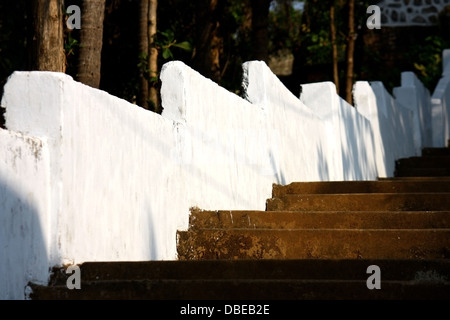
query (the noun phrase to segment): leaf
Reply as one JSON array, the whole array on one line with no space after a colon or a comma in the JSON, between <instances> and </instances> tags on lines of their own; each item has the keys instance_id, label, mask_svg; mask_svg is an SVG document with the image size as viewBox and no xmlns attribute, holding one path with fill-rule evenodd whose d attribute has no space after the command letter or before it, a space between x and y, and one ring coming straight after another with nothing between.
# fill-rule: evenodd
<instances>
[{"instance_id":1,"label":"leaf","mask_svg":"<svg viewBox=\"0 0 450 320\"><path fill-rule=\"evenodd\" d=\"M162 55L164 59L168 59L173 57L172 52L169 50L171 49L165 48L162 53Z\"/></svg>"},{"instance_id":2,"label":"leaf","mask_svg":"<svg viewBox=\"0 0 450 320\"><path fill-rule=\"evenodd\" d=\"M160 34L164 36L166 39L168 43L173 42L175 35L174 37L174 32L172 30L168 29L165 31L160 32Z\"/></svg>"},{"instance_id":3,"label":"leaf","mask_svg":"<svg viewBox=\"0 0 450 320\"><path fill-rule=\"evenodd\" d=\"M177 47L186 51L192 51L192 46L188 41L184 41L182 42L173 44L173 46Z\"/></svg>"}]
</instances>

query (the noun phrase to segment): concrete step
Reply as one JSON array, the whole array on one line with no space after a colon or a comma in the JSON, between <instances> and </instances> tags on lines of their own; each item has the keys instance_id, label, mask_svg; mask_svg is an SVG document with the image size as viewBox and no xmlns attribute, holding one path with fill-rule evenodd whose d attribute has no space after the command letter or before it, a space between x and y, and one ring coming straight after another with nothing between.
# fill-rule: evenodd
<instances>
[{"instance_id":1,"label":"concrete step","mask_svg":"<svg viewBox=\"0 0 450 320\"><path fill-rule=\"evenodd\" d=\"M423 177L419 176L414 176L408 177L410 176L406 177L381 177L377 179L380 181L395 181L399 182L403 181L408 182L413 182L420 183L430 181L440 181L444 183L449 183L450 181L450 176L438 176L440 177L427 176Z\"/></svg>"},{"instance_id":2,"label":"concrete step","mask_svg":"<svg viewBox=\"0 0 450 320\"><path fill-rule=\"evenodd\" d=\"M435 168L399 168L395 170L395 176L402 177L400 176L421 177L419 176L428 177L441 177L450 176L450 168L445 168L437 167Z\"/></svg>"},{"instance_id":3,"label":"concrete step","mask_svg":"<svg viewBox=\"0 0 450 320\"><path fill-rule=\"evenodd\" d=\"M382 272L382 279L396 281L450 280L450 259L423 259L419 260L393 259L301 259L279 260L275 259L257 260L250 260L177 260L155 261L127 261L105 262L86 262L79 265L80 269L82 282L103 281L152 280L164 279L181 280L246 279L288 279L337 280L362 280L367 278L366 268L371 265L378 265ZM65 267L53 269L52 284L57 285L65 285L70 274L66 274Z\"/></svg>"},{"instance_id":4,"label":"concrete step","mask_svg":"<svg viewBox=\"0 0 450 320\"><path fill-rule=\"evenodd\" d=\"M423 148L422 151L422 156L426 157L427 156L446 156L450 155L450 147L429 147L427 148Z\"/></svg>"},{"instance_id":5,"label":"concrete step","mask_svg":"<svg viewBox=\"0 0 450 320\"><path fill-rule=\"evenodd\" d=\"M32 287L35 292L32 296L32 300L145 300L168 301L179 300L192 301L205 300L209 301L214 300L226 301L227 305L236 300L255 301L257 305L265 304L270 306L270 301L283 300L410 300L448 300L450 295L450 282L442 283L426 282L420 283L400 281L383 281L380 290L370 290L367 286L367 280L356 281L328 280L294 280L290 279L278 280L253 279L247 280L173 280L162 279L158 280L106 281L100 283L94 282L83 284L80 290L68 290L65 286L51 287ZM224 313L225 309L216 309L218 313ZM171 310L167 309L166 314L170 314ZM174 308L172 303L170 308Z\"/></svg>"},{"instance_id":6,"label":"concrete step","mask_svg":"<svg viewBox=\"0 0 450 320\"><path fill-rule=\"evenodd\" d=\"M178 231L178 256L180 260L221 259L359 259L437 259L450 258L450 229L319 229L202 229L198 231Z\"/></svg>"},{"instance_id":7,"label":"concrete step","mask_svg":"<svg viewBox=\"0 0 450 320\"><path fill-rule=\"evenodd\" d=\"M400 159L396 161L396 167L403 168L431 168L435 167L444 168L450 168L450 156L426 156L424 157L413 157Z\"/></svg>"},{"instance_id":8,"label":"concrete step","mask_svg":"<svg viewBox=\"0 0 450 320\"><path fill-rule=\"evenodd\" d=\"M204 229L289 229L420 229L443 228L450 228L450 211L331 211L227 211L223 210L215 211L209 211L194 209L191 212L189 229L193 231Z\"/></svg>"},{"instance_id":9,"label":"concrete step","mask_svg":"<svg viewBox=\"0 0 450 320\"><path fill-rule=\"evenodd\" d=\"M351 194L286 194L276 198L271 198L266 201L266 210L269 211L370 211L446 211L450 210L450 193L376 193L372 194L364 193L355 193Z\"/></svg>"},{"instance_id":10,"label":"concrete step","mask_svg":"<svg viewBox=\"0 0 450 320\"><path fill-rule=\"evenodd\" d=\"M424 177L428 176L435 177L450 176L450 148L423 148L421 157L413 157L398 159L395 164L395 176L400 177Z\"/></svg>"},{"instance_id":11,"label":"concrete step","mask_svg":"<svg viewBox=\"0 0 450 320\"><path fill-rule=\"evenodd\" d=\"M450 260L420 260L416 261L404 260L318 260L304 259L302 260L243 260L165 261L129 262L102 262L84 263L80 265L81 275L81 289L67 289L66 282L68 277L63 268L56 271L60 280L51 286L42 286L31 284L33 291L31 296L33 300L76 300L81 299L100 300L116 299L180 300L310 300L325 299L329 300L390 299L450 299ZM367 280L373 272L367 270L371 266L378 266L380 273L380 290L368 289Z\"/></svg>"},{"instance_id":12,"label":"concrete step","mask_svg":"<svg viewBox=\"0 0 450 320\"><path fill-rule=\"evenodd\" d=\"M392 178L373 181L341 181L319 182L294 182L287 185L282 185L274 184L272 190L272 197L275 198L287 194L337 194L360 193L426 193L424 192L436 193L445 192L450 193L450 180L432 178L424 179L416 179L412 178L407 180L393 179Z\"/></svg>"}]
</instances>

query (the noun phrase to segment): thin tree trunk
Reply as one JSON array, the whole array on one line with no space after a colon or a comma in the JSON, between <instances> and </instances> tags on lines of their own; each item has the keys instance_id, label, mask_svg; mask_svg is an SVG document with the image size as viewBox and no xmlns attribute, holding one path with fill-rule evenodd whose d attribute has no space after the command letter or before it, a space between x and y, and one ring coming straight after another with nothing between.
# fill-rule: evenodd
<instances>
[{"instance_id":1,"label":"thin tree trunk","mask_svg":"<svg viewBox=\"0 0 450 320\"><path fill-rule=\"evenodd\" d=\"M155 36L157 32L157 10L158 0L150 0L148 14L148 23L149 21L148 30L149 56L149 61L148 61L150 72L150 79L158 79L158 51L155 45ZM158 95L157 81L151 81L151 85L149 91L149 99L153 105L153 109L156 113L160 113L159 94Z\"/></svg>"},{"instance_id":2,"label":"thin tree trunk","mask_svg":"<svg viewBox=\"0 0 450 320\"><path fill-rule=\"evenodd\" d=\"M83 0L83 5L81 19L80 42L80 47L78 69L77 79L81 82L95 88L99 88L101 75L101 56L103 37L103 26L105 6L105 0Z\"/></svg>"},{"instance_id":3,"label":"thin tree trunk","mask_svg":"<svg viewBox=\"0 0 450 320\"><path fill-rule=\"evenodd\" d=\"M66 68L64 48L63 23L63 15L62 11L63 5L62 0L34 0L32 4L33 18L33 32L31 41L32 45L31 64L32 70L48 71L61 72L65 72Z\"/></svg>"},{"instance_id":4,"label":"thin tree trunk","mask_svg":"<svg viewBox=\"0 0 450 320\"><path fill-rule=\"evenodd\" d=\"M253 45L253 50L252 59L261 60L267 62L269 57L268 48L269 41L268 32L269 14L270 0L251 0L252 12L252 23Z\"/></svg>"},{"instance_id":5,"label":"thin tree trunk","mask_svg":"<svg viewBox=\"0 0 450 320\"><path fill-rule=\"evenodd\" d=\"M149 52L149 48L148 25L149 27L148 16L149 0L140 0L140 39L139 45L141 57L148 60ZM149 97L149 84L148 79L145 68L140 76L141 78L141 88L139 98L139 105L145 109L149 109L148 101Z\"/></svg>"},{"instance_id":6,"label":"thin tree trunk","mask_svg":"<svg viewBox=\"0 0 450 320\"><path fill-rule=\"evenodd\" d=\"M346 85L346 100L349 104L353 104L352 90L353 86L354 66L355 37L354 14L354 10L355 0L349 0L348 5L349 15L348 20L348 24L349 30L347 44L347 62Z\"/></svg>"},{"instance_id":7,"label":"thin tree trunk","mask_svg":"<svg viewBox=\"0 0 450 320\"><path fill-rule=\"evenodd\" d=\"M200 72L204 76L209 78L218 83L220 83L221 77L221 68L220 59L223 48L223 38L219 35L220 23L220 16L223 8L224 2L219 0L203 0L198 2L197 17L197 41L193 63L194 68Z\"/></svg>"},{"instance_id":8,"label":"thin tree trunk","mask_svg":"<svg viewBox=\"0 0 450 320\"><path fill-rule=\"evenodd\" d=\"M333 2L330 8L330 28L331 36L332 50L333 72L333 77L336 88L337 94L339 94L339 81L338 60L338 53L336 39L336 32L335 11L335 6L334 2Z\"/></svg>"}]
</instances>

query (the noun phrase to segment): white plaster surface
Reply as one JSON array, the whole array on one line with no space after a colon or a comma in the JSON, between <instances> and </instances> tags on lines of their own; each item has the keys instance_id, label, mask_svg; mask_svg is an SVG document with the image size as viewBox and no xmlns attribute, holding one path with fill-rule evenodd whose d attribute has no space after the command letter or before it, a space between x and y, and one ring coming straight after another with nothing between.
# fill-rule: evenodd
<instances>
[{"instance_id":1,"label":"white plaster surface","mask_svg":"<svg viewBox=\"0 0 450 320\"><path fill-rule=\"evenodd\" d=\"M393 177L395 170L395 161L398 159L411 156L416 155L413 133L413 111L405 107L399 102L392 97L381 82L376 81L369 83L365 81L357 81L354 87L354 99L357 110L368 118L371 123L372 129L374 133L375 147L375 153L378 177Z\"/></svg>"},{"instance_id":2,"label":"white plaster surface","mask_svg":"<svg viewBox=\"0 0 450 320\"><path fill-rule=\"evenodd\" d=\"M331 173L330 180L372 180L377 178L377 170L376 170L374 138L371 126L369 120L356 109L336 94L336 86L331 82L314 83L301 85L302 89L300 99L320 116L324 120L327 125L328 155L326 163L332 168Z\"/></svg>"},{"instance_id":3,"label":"white plaster surface","mask_svg":"<svg viewBox=\"0 0 450 320\"><path fill-rule=\"evenodd\" d=\"M438 147L447 146L450 136L450 64L450 49L443 50L443 69L442 76L433 92L431 99L432 134L432 140L433 146Z\"/></svg>"},{"instance_id":4,"label":"white plaster surface","mask_svg":"<svg viewBox=\"0 0 450 320\"><path fill-rule=\"evenodd\" d=\"M179 185L173 177L176 167L169 165L175 138L175 127L173 122L106 93L84 85L63 74L16 72L5 89L3 104L7 106L6 124L9 129L48 138L50 151L50 165L52 176L52 215L56 222L52 246L53 260L68 263L77 263L91 259L102 260L166 259L174 256L175 229L168 235L165 220L173 220L169 224L175 228L186 226L178 218L184 206L174 208L174 204L183 203L174 200L168 195L179 196ZM174 213L168 213L172 208Z\"/></svg>"},{"instance_id":5,"label":"white plaster surface","mask_svg":"<svg viewBox=\"0 0 450 320\"><path fill-rule=\"evenodd\" d=\"M415 150L415 152L418 156L421 152L421 148L426 147L432 147L432 141L431 110L431 96L429 90L424 86L413 72L403 72L401 75L401 86L393 89L393 94L399 103L413 112L413 135Z\"/></svg>"},{"instance_id":6,"label":"white plaster surface","mask_svg":"<svg viewBox=\"0 0 450 320\"><path fill-rule=\"evenodd\" d=\"M48 148L45 141L24 135L16 132L0 129L0 266L0 299L16 300L24 298L24 289L29 281L43 284L47 283L49 275L48 271L49 265L49 251L50 219L50 184Z\"/></svg>"}]
</instances>

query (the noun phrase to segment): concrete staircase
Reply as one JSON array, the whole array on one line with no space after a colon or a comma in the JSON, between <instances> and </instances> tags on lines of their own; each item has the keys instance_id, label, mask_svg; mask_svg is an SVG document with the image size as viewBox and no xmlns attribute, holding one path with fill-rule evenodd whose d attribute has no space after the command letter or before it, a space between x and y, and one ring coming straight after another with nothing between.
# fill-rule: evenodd
<instances>
[{"instance_id":1,"label":"concrete staircase","mask_svg":"<svg viewBox=\"0 0 450 320\"><path fill-rule=\"evenodd\" d=\"M47 287L29 283L32 290L30 298L35 300L58 299L121 299L182 300L400 300L408 299L427 300L450 300L450 148L424 148L422 156L398 160L396 164L396 177L372 181L318 182L300 182L287 185L274 185L272 197L266 201L266 211L208 211L192 209L189 230L177 232L179 261L111 262L86 262L81 265L81 289L68 289L66 283L68 276L63 268L55 268L51 282Z\"/></svg>"}]
</instances>

